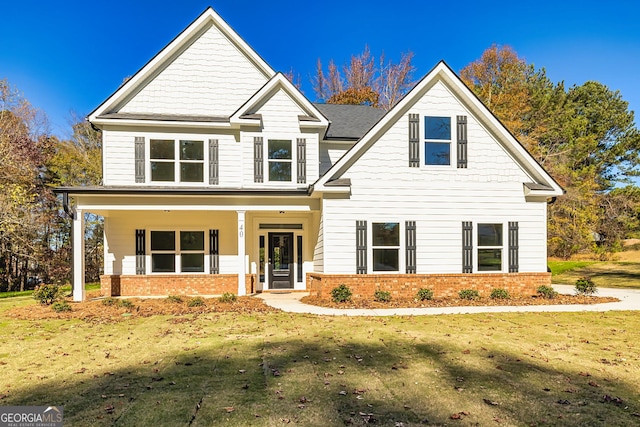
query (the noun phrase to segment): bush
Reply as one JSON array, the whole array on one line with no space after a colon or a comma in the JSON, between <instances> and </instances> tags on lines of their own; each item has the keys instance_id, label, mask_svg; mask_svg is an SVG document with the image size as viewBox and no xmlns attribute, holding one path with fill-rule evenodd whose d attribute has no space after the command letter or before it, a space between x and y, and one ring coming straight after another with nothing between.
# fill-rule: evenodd
<instances>
[{"instance_id":1,"label":"bush","mask_svg":"<svg viewBox=\"0 0 640 427\"><path fill-rule=\"evenodd\" d=\"M388 291L376 290L374 293L374 297L375 301L380 302L389 302L392 298L392 294Z\"/></svg>"},{"instance_id":2,"label":"bush","mask_svg":"<svg viewBox=\"0 0 640 427\"><path fill-rule=\"evenodd\" d=\"M72 311L72 309L68 302L63 300L64 301L58 301L54 302L51 306L53 310L54 311L59 313L62 312L68 312Z\"/></svg>"},{"instance_id":3,"label":"bush","mask_svg":"<svg viewBox=\"0 0 640 427\"><path fill-rule=\"evenodd\" d=\"M134 305L130 300L126 299L120 299L122 300L118 300L118 306L127 309L133 309L134 307Z\"/></svg>"},{"instance_id":4,"label":"bush","mask_svg":"<svg viewBox=\"0 0 640 427\"><path fill-rule=\"evenodd\" d=\"M118 299L112 297L108 297L102 300L102 304L105 306L113 306L118 305Z\"/></svg>"},{"instance_id":5,"label":"bush","mask_svg":"<svg viewBox=\"0 0 640 427\"><path fill-rule=\"evenodd\" d=\"M337 303L341 303L346 302L351 300L352 295L351 291L346 285L342 284L332 290L331 293L332 300Z\"/></svg>"},{"instance_id":6,"label":"bush","mask_svg":"<svg viewBox=\"0 0 640 427\"><path fill-rule=\"evenodd\" d=\"M219 299L220 302L225 303L232 303L236 301L237 299L236 295L232 293L230 293L226 292L228 293L223 293Z\"/></svg>"},{"instance_id":7,"label":"bush","mask_svg":"<svg viewBox=\"0 0 640 427\"><path fill-rule=\"evenodd\" d=\"M474 300L479 299L479 294L477 290L473 289L462 289L464 290L460 290L458 294L460 299L469 300Z\"/></svg>"},{"instance_id":8,"label":"bush","mask_svg":"<svg viewBox=\"0 0 640 427\"><path fill-rule=\"evenodd\" d=\"M591 295L597 292L597 287L593 281L589 278L584 277L579 279L575 281L575 288L576 294L581 295Z\"/></svg>"},{"instance_id":9,"label":"bush","mask_svg":"<svg viewBox=\"0 0 640 427\"><path fill-rule=\"evenodd\" d=\"M50 305L56 301L60 300L62 297L62 290L56 285L47 284L36 287L33 293L33 298L45 305Z\"/></svg>"},{"instance_id":10,"label":"bush","mask_svg":"<svg viewBox=\"0 0 640 427\"><path fill-rule=\"evenodd\" d=\"M537 292L539 296L549 299L551 299L555 298L558 294L551 286L541 285L543 286L538 287Z\"/></svg>"},{"instance_id":11,"label":"bush","mask_svg":"<svg viewBox=\"0 0 640 427\"><path fill-rule=\"evenodd\" d=\"M419 289L416 295L417 300L421 301L430 300L433 298L433 291L430 289L422 288L420 289Z\"/></svg>"},{"instance_id":12,"label":"bush","mask_svg":"<svg viewBox=\"0 0 640 427\"><path fill-rule=\"evenodd\" d=\"M187 304L189 308L190 307L200 307L205 305L205 304L204 300L200 297L197 297L190 299Z\"/></svg>"},{"instance_id":13,"label":"bush","mask_svg":"<svg viewBox=\"0 0 640 427\"><path fill-rule=\"evenodd\" d=\"M173 295L169 295L166 299L167 302L172 303L182 303L183 301L182 297Z\"/></svg>"},{"instance_id":14,"label":"bush","mask_svg":"<svg viewBox=\"0 0 640 427\"><path fill-rule=\"evenodd\" d=\"M506 289L500 288L493 288L491 292L490 297L493 299L507 299L511 298L509 293Z\"/></svg>"}]
</instances>

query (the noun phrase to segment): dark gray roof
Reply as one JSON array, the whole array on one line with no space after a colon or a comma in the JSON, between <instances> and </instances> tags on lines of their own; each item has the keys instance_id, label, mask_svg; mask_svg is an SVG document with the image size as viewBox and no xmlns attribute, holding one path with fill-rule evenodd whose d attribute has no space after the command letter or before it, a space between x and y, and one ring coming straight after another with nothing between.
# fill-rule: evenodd
<instances>
[{"instance_id":1,"label":"dark gray roof","mask_svg":"<svg viewBox=\"0 0 640 427\"><path fill-rule=\"evenodd\" d=\"M524 183L524 186L531 190L553 191L553 188L549 186L541 184L535 183Z\"/></svg>"},{"instance_id":2,"label":"dark gray roof","mask_svg":"<svg viewBox=\"0 0 640 427\"><path fill-rule=\"evenodd\" d=\"M326 139L337 139L356 140L361 138L385 114L384 110L364 105L316 104L313 105L331 122L326 134Z\"/></svg>"}]
</instances>

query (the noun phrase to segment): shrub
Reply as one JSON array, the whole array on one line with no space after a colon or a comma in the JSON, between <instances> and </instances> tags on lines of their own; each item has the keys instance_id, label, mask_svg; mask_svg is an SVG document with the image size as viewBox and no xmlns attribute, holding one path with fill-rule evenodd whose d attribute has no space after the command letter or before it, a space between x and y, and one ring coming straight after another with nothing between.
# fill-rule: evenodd
<instances>
[{"instance_id":1,"label":"shrub","mask_svg":"<svg viewBox=\"0 0 640 427\"><path fill-rule=\"evenodd\" d=\"M62 312L68 312L72 311L72 309L68 302L63 300L64 301L58 301L54 302L51 306L53 310L54 311L59 313Z\"/></svg>"},{"instance_id":2,"label":"shrub","mask_svg":"<svg viewBox=\"0 0 640 427\"><path fill-rule=\"evenodd\" d=\"M130 300L126 299L120 299L122 300L118 300L118 306L127 309L133 309L134 307L134 305Z\"/></svg>"},{"instance_id":3,"label":"shrub","mask_svg":"<svg viewBox=\"0 0 640 427\"><path fill-rule=\"evenodd\" d=\"M509 293L506 289L500 288L493 288L491 292L490 297L493 299L507 299L511 298Z\"/></svg>"},{"instance_id":4,"label":"shrub","mask_svg":"<svg viewBox=\"0 0 640 427\"><path fill-rule=\"evenodd\" d=\"M228 293L223 293L219 299L220 302L225 303L231 303L235 302L237 298L235 294L226 292Z\"/></svg>"},{"instance_id":5,"label":"shrub","mask_svg":"<svg viewBox=\"0 0 640 427\"><path fill-rule=\"evenodd\" d=\"M182 303L183 301L182 297L174 295L169 295L166 299L167 302L172 303Z\"/></svg>"},{"instance_id":6,"label":"shrub","mask_svg":"<svg viewBox=\"0 0 640 427\"><path fill-rule=\"evenodd\" d=\"M351 300L352 295L352 291L346 285L342 284L332 290L331 293L332 300L337 303L341 303L346 302Z\"/></svg>"},{"instance_id":7,"label":"shrub","mask_svg":"<svg viewBox=\"0 0 640 427\"><path fill-rule=\"evenodd\" d=\"M204 300L200 297L196 297L191 299L187 302L188 307L200 307L205 305Z\"/></svg>"},{"instance_id":8,"label":"shrub","mask_svg":"<svg viewBox=\"0 0 640 427\"><path fill-rule=\"evenodd\" d=\"M44 284L36 287L33 293L33 298L45 305L50 305L56 301L60 300L62 297L62 291L57 285L49 284Z\"/></svg>"},{"instance_id":9,"label":"shrub","mask_svg":"<svg viewBox=\"0 0 640 427\"><path fill-rule=\"evenodd\" d=\"M558 294L551 286L543 285L539 287L538 286L537 292L539 296L549 299L551 299L555 298Z\"/></svg>"},{"instance_id":10,"label":"shrub","mask_svg":"<svg viewBox=\"0 0 640 427\"><path fill-rule=\"evenodd\" d=\"M374 297L375 301L380 302L389 302L392 298L392 294L388 291L376 290L374 293Z\"/></svg>"},{"instance_id":11,"label":"shrub","mask_svg":"<svg viewBox=\"0 0 640 427\"><path fill-rule=\"evenodd\" d=\"M584 277L579 279L575 281L575 288L576 294L581 295L591 295L597 292L597 287L593 281L589 278Z\"/></svg>"},{"instance_id":12,"label":"shrub","mask_svg":"<svg viewBox=\"0 0 640 427\"><path fill-rule=\"evenodd\" d=\"M479 294L477 290L473 289L464 289L459 291L459 298L467 300L474 300L479 299Z\"/></svg>"},{"instance_id":13,"label":"shrub","mask_svg":"<svg viewBox=\"0 0 640 427\"><path fill-rule=\"evenodd\" d=\"M102 304L105 306L113 306L118 305L118 299L112 297L108 297L102 300Z\"/></svg>"},{"instance_id":14,"label":"shrub","mask_svg":"<svg viewBox=\"0 0 640 427\"><path fill-rule=\"evenodd\" d=\"M430 289L422 288L420 289L419 289L416 296L417 300L421 301L430 300L433 298L433 291Z\"/></svg>"}]
</instances>

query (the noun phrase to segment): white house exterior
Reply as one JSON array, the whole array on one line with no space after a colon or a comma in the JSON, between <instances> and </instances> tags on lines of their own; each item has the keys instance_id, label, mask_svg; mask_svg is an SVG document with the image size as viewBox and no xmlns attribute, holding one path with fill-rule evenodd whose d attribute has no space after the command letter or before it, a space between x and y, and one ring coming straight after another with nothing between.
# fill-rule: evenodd
<instances>
[{"instance_id":1,"label":"white house exterior","mask_svg":"<svg viewBox=\"0 0 640 427\"><path fill-rule=\"evenodd\" d=\"M84 300L83 213L92 212L105 217L103 294L138 295L249 293L279 289L306 290L321 294L342 282L364 295L380 287L405 296L424 286L445 294L461 287L505 287L523 293L551 280L546 268L546 204L564 191L442 61L438 64L388 113L365 106L311 104L283 75L274 71L210 7L87 118L103 132L103 186L60 188L67 210L73 213L74 249L74 300Z\"/></svg>"}]
</instances>

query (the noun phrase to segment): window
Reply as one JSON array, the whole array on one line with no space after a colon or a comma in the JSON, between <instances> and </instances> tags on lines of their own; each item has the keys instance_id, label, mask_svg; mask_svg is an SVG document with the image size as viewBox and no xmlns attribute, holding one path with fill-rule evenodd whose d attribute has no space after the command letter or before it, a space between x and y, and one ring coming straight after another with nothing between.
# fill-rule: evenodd
<instances>
[{"instance_id":1,"label":"window","mask_svg":"<svg viewBox=\"0 0 640 427\"><path fill-rule=\"evenodd\" d=\"M373 271L399 271L400 232L399 223L372 223L372 241L373 263Z\"/></svg>"},{"instance_id":2,"label":"window","mask_svg":"<svg viewBox=\"0 0 640 427\"><path fill-rule=\"evenodd\" d=\"M179 177L179 182L203 182L204 178L204 141L180 140L177 145L175 140L171 140L150 139L150 153L151 181L160 182L176 182L176 177ZM179 162L175 161L179 158Z\"/></svg>"},{"instance_id":3,"label":"window","mask_svg":"<svg viewBox=\"0 0 640 427\"><path fill-rule=\"evenodd\" d=\"M176 231L151 231L151 271L157 273L173 273L177 271L176 264L177 259L179 258L179 270L186 273L195 272L204 272L204 231L179 231L179 239L178 252L176 249Z\"/></svg>"},{"instance_id":4,"label":"window","mask_svg":"<svg viewBox=\"0 0 640 427\"><path fill-rule=\"evenodd\" d=\"M268 165L269 181L283 182L281 181L290 182L292 178L292 144L291 140L270 140L268 142Z\"/></svg>"},{"instance_id":5,"label":"window","mask_svg":"<svg viewBox=\"0 0 640 427\"><path fill-rule=\"evenodd\" d=\"M451 117L425 116L424 120L425 128L425 165L450 165L451 137Z\"/></svg>"},{"instance_id":6,"label":"window","mask_svg":"<svg viewBox=\"0 0 640 427\"><path fill-rule=\"evenodd\" d=\"M478 259L478 271L502 271L503 230L503 224L478 224L477 235Z\"/></svg>"}]
</instances>

